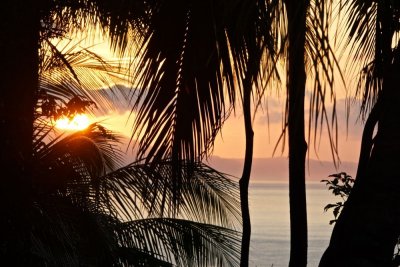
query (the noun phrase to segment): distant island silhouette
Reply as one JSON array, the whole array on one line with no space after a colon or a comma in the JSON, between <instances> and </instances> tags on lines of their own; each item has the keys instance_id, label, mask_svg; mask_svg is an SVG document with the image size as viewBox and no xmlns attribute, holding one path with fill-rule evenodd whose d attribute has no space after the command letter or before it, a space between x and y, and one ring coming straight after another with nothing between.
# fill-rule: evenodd
<instances>
[{"instance_id":1,"label":"distant island silhouette","mask_svg":"<svg viewBox=\"0 0 400 267\"><path fill-rule=\"evenodd\" d=\"M272 158L254 158L251 177L251 182L265 182L269 181L286 182L288 181L288 159L284 157L276 157ZM308 168L306 165L306 177L307 181L318 182L331 174L344 171L354 176L357 168L357 163L345 161L341 163L336 170L333 162L313 159L309 159ZM240 177L242 169L242 163L243 159L237 158L225 158L217 156L213 156L208 159L208 163L213 167L220 171L227 173L236 177Z\"/></svg>"}]
</instances>

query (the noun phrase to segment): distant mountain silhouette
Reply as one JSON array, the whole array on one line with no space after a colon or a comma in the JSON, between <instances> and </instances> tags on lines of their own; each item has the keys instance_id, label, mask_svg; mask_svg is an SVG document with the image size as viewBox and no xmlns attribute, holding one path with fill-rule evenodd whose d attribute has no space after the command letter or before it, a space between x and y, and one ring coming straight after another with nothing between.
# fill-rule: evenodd
<instances>
[{"instance_id":1,"label":"distant mountain silhouette","mask_svg":"<svg viewBox=\"0 0 400 267\"><path fill-rule=\"evenodd\" d=\"M277 157L275 158L254 158L252 169L251 182L262 182L269 181L288 182L288 159L283 157ZM331 174L341 172L345 172L354 177L357 169L357 162L350 162L346 161L341 163L337 170L335 168L333 162L310 159L308 163L306 161L306 179L309 181L318 182L323 179L325 179ZM225 158L217 156L211 156L205 163L219 171L233 176L237 178L241 177L243 165L243 159L237 158ZM128 164L137 160L136 157L137 149L136 147L132 149L132 145L126 152L126 147L123 149L126 153L124 163ZM126 144L130 141L127 139L122 143ZM132 141L134 144L135 140Z\"/></svg>"},{"instance_id":2,"label":"distant mountain silhouette","mask_svg":"<svg viewBox=\"0 0 400 267\"><path fill-rule=\"evenodd\" d=\"M276 158L253 158L252 176L251 180L252 182L273 181L288 182L288 159L283 157L278 157ZM346 172L354 177L358 163L352 162L342 162L336 171L333 162L310 159L306 166L307 170L306 177L308 181L315 181L319 182L320 180L325 179L331 174L341 172ZM213 156L208 159L208 163L217 170L232 175L240 178L244 160L236 158L222 158L217 156Z\"/></svg>"},{"instance_id":3,"label":"distant mountain silhouette","mask_svg":"<svg viewBox=\"0 0 400 267\"><path fill-rule=\"evenodd\" d=\"M136 89L125 85L119 84L112 90L109 88L102 88L97 90L97 93L101 95L111 103L113 103L113 111L115 111L121 114L132 110L133 103L136 101L136 97L138 97L134 93Z\"/></svg>"}]
</instances>

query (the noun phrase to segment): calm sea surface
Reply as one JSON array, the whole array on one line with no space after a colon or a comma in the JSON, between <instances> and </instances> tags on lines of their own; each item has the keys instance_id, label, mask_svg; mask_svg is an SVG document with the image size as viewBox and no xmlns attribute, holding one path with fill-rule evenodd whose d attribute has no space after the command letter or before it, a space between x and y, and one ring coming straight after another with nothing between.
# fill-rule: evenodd
<instances>
[{"instance_id":1,"label":"calm sea surface","mask_svg":"<svg viewBox=\"0 0 400 267\"><path fill-rule=\"evenodd\" d=\"M252 235L250 253L250 267L281 267L288 266L289 258L289 244L290 240L289 215L288 185L281 183L255 183L250 185L250 209L252 224ZM324 250L328 244L332 228L329 224L329 220L334 218L330 211L325 213L323 209L327 203L332 203L339 200L332 195L327 189L323 183L311 183L307 185L309 246L308 259L308 266L312 267L317 266L320 258Z\"/></svg>"}]
</instances>

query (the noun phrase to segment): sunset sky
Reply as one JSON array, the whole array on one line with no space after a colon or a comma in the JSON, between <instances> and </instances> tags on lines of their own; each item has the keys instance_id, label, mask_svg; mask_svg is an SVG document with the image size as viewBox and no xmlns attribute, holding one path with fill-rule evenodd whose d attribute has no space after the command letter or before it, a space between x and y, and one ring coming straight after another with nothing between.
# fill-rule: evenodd
<instances>
[{"instance_id":1,"label":"sunset sky","mask_svg":"<svg viewBox=\"0 0 400 267\"><path fill-rule=\"evenodd\" d=\"M278 90L272 90L266 94L266 97L258 110L253 122L253 126L255 135L254 144L254 158L269 158L273 156L273 151L281 133L282 129L282 122L285 100L284 86L282 83L282 88L278 96ZM359 107L356 102L352 104L349 117L348 130L346 126L345 100L347 95L353 95L352 90L355 77L346 79L347 90L337 77L335 91L337 98L337 114L339 129L339 157L342 162L357 162L358 158L362 127L361 121L357 120ZM225 123L221 132L217 137L212 155L223 158L232 158L241 159L244 155L245 142L242 111L239 105L235 111ZM103 114L99 117L91 118L91 121L100 121L106 126L113 130L122 133L128 140L131 136L132 122L134 118L135 114L131 112L129 104L124 103L119 105L115 110L110 110L108 114ZM316 146L313 141L309 147L310 159L316 159L322 161L332 161L332 155L328 141L326 127L324 126L321 137ZM90 48L95 52L107 57L113 57L109 51L107 43L98 40L95 45ZM282 146L279 145L274 157L287 157L287 151L281 152ZM327 168L332 169L334 164L330 164ZM306 109L308 106L308 100L306 100ZM306 119L306 128L308 127L307 118Z\"/></svg>"},{"instance_id":2,"label":"sunset sky","mask_svg":"<svg viewBox=\"0 0 400 267\"><path fill-rule=\"evenodd\" d=\"M282 127L283 105L283 97L277 98L272 96L269 100L269 128L266 110L259 110L254 120L253 126L255 135L254 157L258 158L265 157L271 157L275 146L281 133ZM338 110L339 132L339 156L342 161L357 161L359 148L359 144L362 131L361 121L357 121L357 111L358 107L354 105L351 110L351 114L349 121L348 131L346 131L345 99L339 99L337 105ZM240 109L237 109L236 114L232 114L230 118L225 123L221 132L216 140L213 155L228 158L242 158L244 153L245 141L243 123L243 117ZM128 121L130 110L124 109L109 112L110 114L96 118L112 129L122 133L126 136L130 138L132 124L132 120L136 114L132 113L132 118ZM332 158L325 128L322 134L320 145L316 155L314 146L310 146L310 158L316 159L318 158L325 161L330 161ZM281 153L281 146L279 146L274 156L286 156L287 152Z\"/></svg>"}]
</instances>

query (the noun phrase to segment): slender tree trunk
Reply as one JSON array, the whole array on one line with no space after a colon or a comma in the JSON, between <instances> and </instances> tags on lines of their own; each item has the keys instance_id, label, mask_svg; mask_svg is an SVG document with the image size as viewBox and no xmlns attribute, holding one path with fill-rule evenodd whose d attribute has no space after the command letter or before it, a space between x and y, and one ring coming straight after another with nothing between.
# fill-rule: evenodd
<instances>
[{"instance_id":1,"label":"slender tree trunk","mask_svg":"<svg viewBox=\"0 0 400 267\"><path fill-rule=\"evenodd\" d=\"M288 20L289 50L288 63L288 82L287 86L288 94L288 123L289 145L289 186L290 208L291 246L289 267L302 267L307 265L307 222L306 199L305 176L305 160L307 148L307 144L305 140L304 123L304 103L306 78L304 57L305 53L306 15L309 2L304 0L287 0L286 5Z\"/></svg>"},{"instance_id":2,"label":"slender tree trunk","mask_svg":"<svg viewBox=\"0 0 400 267\"><path fill-rule=\"evenodd\" d=\"M246 143L244 163L243 171L242 176L239 182L240 188L241 211L242 215L242 235L241 254L241 258L240 267L247 267L249 263L249 253L251 233L251 225L249 208L248 193L249 182L251 173L252 162L253 152L253 133L251 117L251 88L252 86L251 79L247 78L244 83L243 109L245 129Z\"/></svg>"},{"instance_id":3,"label":"slender tree trunk","mask_svg":"<svg viewBox=\"0 0 400 267\"><path fill-rule=\"evenodd\" d=\"M0 224L0 253L2 257L2 262L8 262L15 266L31 266L31 257L30 228L29 213L31 209L31 184L32 180L31 165L32 149L33 117L35 98L35 93L38 87L38 55L39 33L39 15L37 11L38 2L31 0L22 1L12 0L6 0L1 3L0 45L2 56L0 63L0 110L0 168L1 172L0 195L0 207L1 211Z\"/></svg>"}]
</instances>

